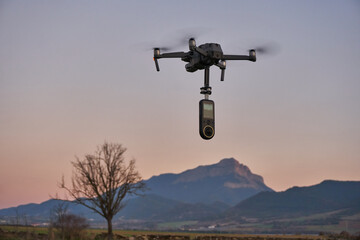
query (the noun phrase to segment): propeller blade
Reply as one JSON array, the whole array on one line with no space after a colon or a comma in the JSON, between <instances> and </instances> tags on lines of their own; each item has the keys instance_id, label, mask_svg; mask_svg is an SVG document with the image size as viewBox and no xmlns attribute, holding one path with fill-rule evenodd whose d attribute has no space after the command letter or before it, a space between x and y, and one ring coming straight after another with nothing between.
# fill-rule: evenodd
<instances>
[{"instance_id":1,"label":"propeller blade","mask_svg":"<svg viewBox=\"0 0 360 240\"><path fill-rule=\"evenodd\" d=\"M280 46L279 48L278 44L273 43L269 43L264 45L263 45L253 48L257 53L262 54L273 55L280 51ZM249 51L251 50L250 48Z\"/></svg>"},{"instance_id":2,"label":"propeller blade","mask_svg":"<svg viewBox=\"0 0 360 240\"><path fill-rule=\"evenodd\" d=\"M165 37L162 38L167 40L164 43L165 47L161 48L160 49L160 50L167 51L172 51L179 50L188 46L189 40L190 38L197 39L200 35L204 35L204 33L209 32L209 29L203 28L205 27L197 28L191 27L193 28L178 29L173 33ZM163 44L158 44L161 45Z\"/></svg>"},{"instance_id":3,"label":"propeller blade","mask_svg":"<svg viewBox=\"0 0 360 240\"><path fill-rule=\"evenodd\" d=\"M153 47L152 50L159 49L161 51L170 51L174 48L168 47Z\"/></svg>"},{"instance_id":4,"label":"propeller blade","mask_svg":"<svg viewBox=\"0 0 360 240\"><path fill-rule=\"evenodd\" d=\"M169 51L173 51L180 48L185 47L186 47L187 44L188 46L188 42L190 38L194 38L193 37L187 37L189 36L184 37L180 37L182 38L180 40L176 40L171 46L167 46L169 45L162 47L155 47L151 48L152 50L157 49L161 50L162 51L168 52Z\"/></svg>"}]
</instances>

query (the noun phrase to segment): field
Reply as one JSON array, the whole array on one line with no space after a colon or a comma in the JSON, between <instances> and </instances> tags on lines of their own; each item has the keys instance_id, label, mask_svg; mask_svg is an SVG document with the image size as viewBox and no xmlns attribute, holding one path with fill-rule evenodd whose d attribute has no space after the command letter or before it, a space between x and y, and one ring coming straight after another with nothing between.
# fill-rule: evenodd
<instances>
[{"instance_id":1,"label":"field","mask_svg":"<svg viewBox=\"0 0 360 240\"><path fill-rule=\"evenodd\" d=\"M242 240L319 240L334 239L334 236L306 235L254 235L236 234L206 233L184 232L164 232L142 231L137 231L115 230L114 233L116 237L115 239L144 240L150 240L155 239L162 240L178 240L182 239L193 240L233 240L237 239ZM42 240L49 239L57 240L62 238L57 237L56 232L49 232L48 228L41 227L7 226L0 226L0 240L11 240L34 239ZM106 230L102 229L87 229L78 237L71 239L98 240L104 239ZM342 236L343 239L352 239L348 236Z\"/></svg>"}]
</instances>

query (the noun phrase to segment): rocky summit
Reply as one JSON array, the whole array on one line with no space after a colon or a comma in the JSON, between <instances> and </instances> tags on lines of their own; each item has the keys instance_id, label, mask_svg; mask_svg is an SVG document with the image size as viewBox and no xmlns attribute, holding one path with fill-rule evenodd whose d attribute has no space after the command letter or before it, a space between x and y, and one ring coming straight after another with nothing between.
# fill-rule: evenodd
<instances>
[{"instance_id":1,"label":"rocky summit","mask_svg":"<svg viewBox=\"0 0 360 240\"><path fill-rule=\"evenodd\" d=\"M233 158L226 158L215 164L202 166L182 172L178 174L162 174L158 176L155 176L146 181L146 183L149 189L148 193L154 194L175 200L191 203L205 203L222 202L231 205L237 204L242 200L262 191L273 191L272 189L266 186L261 176L252 173L248 167L240 163Z\"/></svg>"}]
</instances>

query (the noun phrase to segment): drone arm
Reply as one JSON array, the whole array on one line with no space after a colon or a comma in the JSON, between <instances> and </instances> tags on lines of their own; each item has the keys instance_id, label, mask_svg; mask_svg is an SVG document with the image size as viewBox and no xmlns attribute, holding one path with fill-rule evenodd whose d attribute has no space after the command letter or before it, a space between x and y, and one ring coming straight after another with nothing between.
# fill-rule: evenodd
<instances>
[{"instance_id":1,"label":"drone arm","mask_svg":"<svg viewBox=\"0 0 360 240\"><path fill-rule=\"evenodd\" d=\"M157 71L161 71L160 70L158 62L158 59L161 58L182 58L186 56L186 53L182 52L178 52L166 53L160 54L160 49L158 48L154 48L154 55L153 60L154 58L155 66Z\"/></svg>"},{"instance_id":2,"label":"drone arm","mask_svg":"<svg viewBox=\"0 0 360 240\"><path fill-rule=\"evenodd\" d=\"M182 52L174 52L170 53L164 53L160 54L157 56L155 57L158 58L182 58L186 56L186 53Z\"/></svg>"},{"instance_id":3,"label":"drone arm","mask_svg":"<svg viewBox=\"0 0 360 240\"><path fill-rule=\"evenodd\" d=\"M251 59L250 56L244 55L223 55L222 60L244 60L255 61Z\"/></svg>"},{"instance_id":4,"label":"drone arm","mask_svg":"<svg viewBox=\"0 0 360 240\"><path fill-rule=\"evenodd\" d=\"M249 51L249 55L223 55L222 59L220 60L248 60L254 62L256 62L256 53L254 49L252 49Z\"/></svg>"}]
</instances>

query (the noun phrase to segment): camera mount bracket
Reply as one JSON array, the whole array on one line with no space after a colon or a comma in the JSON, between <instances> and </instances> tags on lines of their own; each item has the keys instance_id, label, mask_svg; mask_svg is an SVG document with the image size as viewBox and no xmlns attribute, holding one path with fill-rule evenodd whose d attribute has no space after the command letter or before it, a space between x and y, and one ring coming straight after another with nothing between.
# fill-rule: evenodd
<instances>
[{"instance_id":1,"label":"camera mount bracket","mask_svg":"<svg viewBox=\"0 0 360 240\"><path fill-rule=\"evenodd\" d=\"M209 67L208 67L204 69L204 86L200 88L200 94L204 94L205 95L205 99L208 99L212 92L211 89L212 89L209 84L209 77L210 71Z\"/></svg>"}]
</instances>

